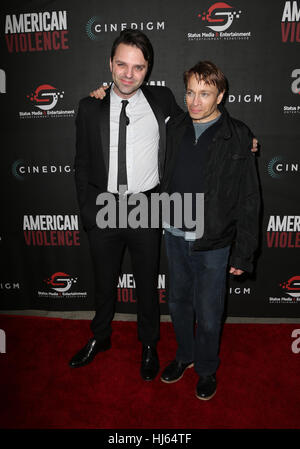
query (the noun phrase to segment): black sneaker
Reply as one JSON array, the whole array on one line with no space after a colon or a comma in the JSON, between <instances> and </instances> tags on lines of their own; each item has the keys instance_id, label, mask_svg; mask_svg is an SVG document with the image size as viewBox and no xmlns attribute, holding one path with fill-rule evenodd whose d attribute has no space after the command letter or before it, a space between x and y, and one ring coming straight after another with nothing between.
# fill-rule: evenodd
<instances>
[{"instance_id":1,"label":"black sneaker","mask_svg":"<svg viewBox=\"0 0 300 449\"><path fill-rule=\"evenodd\" d=\"M193 362L182 363L175 360L174 360L166 367L161 376L161 380L166 383L172 383L176 382L180 379L181 379L186 369L191 367L193 366Z\"/></svg>"},{"instance_id":2,"label":"black sneaker","mask_svg":"<svg viewBox=\"0 0 300 449\"><path fill-rule=\"evenodd\" d=\"M217 375L213 374L212 375L204 376L200 376L197 384L196 391L196 397L201 400L209 400L215 395L216 391L217 384L216 380L216 376Z\"/></svg>"}]
</instances>

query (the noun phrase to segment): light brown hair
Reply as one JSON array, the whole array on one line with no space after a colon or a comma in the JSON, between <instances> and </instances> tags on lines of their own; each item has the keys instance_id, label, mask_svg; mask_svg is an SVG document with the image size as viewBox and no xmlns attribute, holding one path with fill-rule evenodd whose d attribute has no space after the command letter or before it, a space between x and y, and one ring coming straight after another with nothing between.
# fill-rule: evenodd
<instances>
[{"instance_id":1,"label":"light brown hair","mask_svg":"<svg viewBox=\"0 0 300 449\"><path fill-rule=\"evenodd\" d=\"M184 75L183 75L185 87L187 88L188 82L191 76L195 75L198 81L203 81L207 84L211 84L215 85L220 93L226 91L227 86L227 82L224 73L213 63L209 61L199 61L195 66L184 72Z\"/></svg>"}]
</instances>

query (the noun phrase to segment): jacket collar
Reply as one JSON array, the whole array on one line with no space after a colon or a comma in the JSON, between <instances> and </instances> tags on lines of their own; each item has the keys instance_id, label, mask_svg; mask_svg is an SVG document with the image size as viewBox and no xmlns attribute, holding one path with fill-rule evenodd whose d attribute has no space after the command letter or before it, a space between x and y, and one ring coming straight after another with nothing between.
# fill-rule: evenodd
<instances>
[{"instance_id":1,"label":"jacket collar","mask_svg":"<svg viewBox=\"0 0 300 449\"><path fill-rule=\"evenodd\" d=\"M218 131L217 132L217 137L222 137L226 140L230 139L232 135L232 130L230 124L230 117L226 109L222 104L221 106L220 104L219 109L223 116L222 123Z\"/></svg>"},{"instance_id":2,"label":"jacket collar","mask_svg":"<svg viewBox=\"0 0 300 449\"><path fill-rule=\"evenodd\" d=\"M223 116L221 125L217 130L215 138L223 138L227 140L228 139L232 136L232 130L230 124L230 117L225 107L221 105L219 109ZM174 124L176 127L181 127L192 126L193 124L192 120L187 111L186 113L182 114L176 118L176 120Z\"/></svg>"}]
</instances>

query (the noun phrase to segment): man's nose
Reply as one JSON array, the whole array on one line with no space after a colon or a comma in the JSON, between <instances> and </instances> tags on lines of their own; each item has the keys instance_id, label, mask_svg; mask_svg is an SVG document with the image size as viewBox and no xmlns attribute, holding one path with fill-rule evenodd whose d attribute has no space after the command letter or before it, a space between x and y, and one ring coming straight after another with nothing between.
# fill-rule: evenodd
<instances>
[{"instance_id":1,"label":"man's nose","mask_svg":"<svg viewBox=\"0 0 300 449\"><path fill-rule=\"evenodd\" d=\"M126 70L125 74L127 78L132 78L133 74L133 68L129 67L127 67Z\"/></svg>"},{"instance_id":2,"label":"man's nose","mask_svg":"<svg viewBox=\"0 0 300 449\"><path fill-rule=\"evenodd\" d=\"M200 95L198 95L196 94L193 99L193 104L195 105L199 105L201 101Z\"/></svg>"}]
</instances>

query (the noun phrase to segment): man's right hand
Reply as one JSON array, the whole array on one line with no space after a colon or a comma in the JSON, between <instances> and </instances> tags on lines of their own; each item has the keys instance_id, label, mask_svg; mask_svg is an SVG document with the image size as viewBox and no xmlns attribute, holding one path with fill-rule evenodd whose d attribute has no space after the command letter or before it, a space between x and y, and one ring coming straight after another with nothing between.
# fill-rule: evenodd
<instances>
[{"instance_id":1,"label":"man's right hand","mask_svg":"<svg viewBox=\"0 0 300 449\"><path fill-rule=\"evenodd\" d=\"M102 85L102 86L98 88L98 89L91 92L90 91L90 96L93 97L97 99L101 99L101 100L106 96L106 92L105 91L110 87L107 85Z\"/></svg>"}]
</instances>

